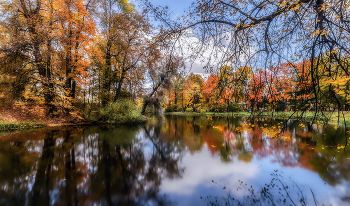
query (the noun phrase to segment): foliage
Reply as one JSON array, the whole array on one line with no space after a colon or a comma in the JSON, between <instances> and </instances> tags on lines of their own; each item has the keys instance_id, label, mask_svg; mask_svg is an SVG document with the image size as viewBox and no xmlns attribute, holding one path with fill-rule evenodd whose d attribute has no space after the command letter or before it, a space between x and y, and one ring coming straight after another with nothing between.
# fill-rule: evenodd
<instances>
[{"instance_id":1,"label":"foliage","mask_svg":"<svg viewBox=\"0 0 350 206\"><path fill-rule=\"evenodd\" d=\"M35 128L39 128L44 126L44 124L43 123L25 122L0 122L0 131L15 130L30 129Z\"/></svg>"},{"instance_id":2,"label":"foliage","mask_svg":"<svg viewBox=\"0 0 350 206\"><path fill-rule=\"evenodd\" d=\"M241 109L239 105L240 104L235 103L231 103L229 106L230 113L231 112L237 112L241 111Z\"/></svg>"},{"instance_id":3,"label":"foliage","mask_svg":"<svg viewBox=\"0 0 350 206\"><path fill-rule=\"evenodd\" d=\"M140 110L137 106L132 100L128 99L118 99L117 101L104 107L101 107L97 109L92 109L90 108L86 110L85 114L85 118L93 122L109 123L122 124L128 124L139 123L144 121L144 117L141 114Z\"/></svg>"},{"instance_id":4,"label":"foliage","mask_svg":"<svg viewBox=\"0 0 350 206\"><path fill-rule=\"evenodd\" d=\"M0 78L0 104L11 107L17 100L40 105L44 104L47 108L47 115L52 117L57 116L58 110L63 110L66 115L74 116L79 110L84 110L87 118L95 121L99 119L98 115L103 114L104 121L118 122L117 116L106 117L104 113L110 110L119 110L115 107L121 103L115 103L121 98L140 99L148 95L153 96L162 96L161 90L168 85L173 76L182 65L182 59L167 50L171 47L172 37L167 35L167 31L160 29L158 33L154 33L154 28L148 18L146 11L139 12L132 3L127 0L112 0L90 1L86 2L82 0L57 0L17 1L1 1L0 8ZM144 88L145 80L151 78L155 86L150 95ZM97 111L96 104L102 107L101 111ZM123 119L119 121L127 121Z\"/></svg>"},{"instance_id":5,"label":"foliage","mask_svg":"<svg viewBox=\"0 0 350 206\"><path fill-rule=\"evenodd\" d=\"M219 0L196 0L183 17L182 22L171 21L166 9L158 9L147 3L148 8L153 9L156 18L163 22L165 27L173 28L173 32L184 38L198 38L187 45L191 48L193 58L197 61L205 62L205 70L219 77L214 81L214 77L209 77L214 85L207 85L207 94L211 94L212 99L206 101L213 101L230 100L221 102L227 104L231 101L242 103L242 109L258 112L268 109L272 111L282 110L283 104L289 109L306 111L311 109L319 113L329 110L339 111L338 116L344 121L344 111L349 109L349 88L350 76L349 69L350 31L347 24L350 20L349 1L335 0L329 1L319 0L265 1L261 0L243 1ZM264 99L268 101L269 106L263 103ZM227 71L232 74L226 75Z\"/></svg>"},{"instance_id":6,"label":"foliage","mask_svg":"<svg viewBox=\"0 0 350 206\"><path fill-rule=\"evenodd\" d=\"M186 108L185 112L193 112L193 108L191 107L187 107L189 108Z\"/></svg>"}]
</instances>

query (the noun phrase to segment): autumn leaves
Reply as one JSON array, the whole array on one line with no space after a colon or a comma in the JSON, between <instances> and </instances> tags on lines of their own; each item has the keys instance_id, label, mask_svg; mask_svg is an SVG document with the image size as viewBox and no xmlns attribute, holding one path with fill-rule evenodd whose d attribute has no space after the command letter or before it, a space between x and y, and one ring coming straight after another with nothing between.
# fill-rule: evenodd
<instances>
[{"instance_id":1,"label":"autumn leaves","mask_svg":"<svg viewBox=\"0 0 350 206\"><path fill-rule=\"evenodd\" d=\"M138 99L146 93L144 85L150 78L158 86L153 89L155 94L180 66L179 58L166 52L171 37L161 30L156 34L145 13L137 12L133 4L125 0L84 1L80 0L40 0L36 1L22 0L19 1L8 1L1 5L3 17L0 22L1 40L0 44L1 48L0 55L1 60L0 71L1 77L6 77L6 81L1 80L1 84L9 86L10 90L2 90L6 95L5 99L12 101L22 101L47 105L49 115L55 114L58 109L63 109L67 115L73 112L80 105L89 103L106 106L122 98Z\"/></svg>"}]
</instances>

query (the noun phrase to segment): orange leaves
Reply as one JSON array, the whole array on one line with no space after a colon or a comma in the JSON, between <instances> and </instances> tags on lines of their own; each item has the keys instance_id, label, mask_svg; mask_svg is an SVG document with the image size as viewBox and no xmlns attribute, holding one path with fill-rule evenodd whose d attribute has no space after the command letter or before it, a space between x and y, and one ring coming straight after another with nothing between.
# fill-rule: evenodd
<instances>
[{"instance_id":1,"label":"orange leaves","mask_svg":"<svg viewBox=\"0 0 350 206\"><path fill-rule=\"evenodd\" d=\"M218 79L217 75L213 74L212 73L206 82L204 92L206 94L211 94L216 87L217 87Z\"/></svg>"}]
</instances>

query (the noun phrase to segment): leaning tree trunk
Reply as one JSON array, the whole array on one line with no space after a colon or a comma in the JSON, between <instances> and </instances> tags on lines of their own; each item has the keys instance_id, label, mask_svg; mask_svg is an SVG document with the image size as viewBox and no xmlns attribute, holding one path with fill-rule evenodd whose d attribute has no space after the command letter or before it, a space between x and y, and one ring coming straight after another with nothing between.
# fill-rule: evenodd
<instances>
[{"instance_id":1,"label":"leaning tree trunk","mask_svg":"<svg viewBox=\"0 0 350 206\"><path fill-rule=\"evenodd\" d=\"M149 99L145 98L144 101L142 108L141 114L144 115L146 111L146 109L149 103L150 103Z\"/></svg>"}]
</instances>

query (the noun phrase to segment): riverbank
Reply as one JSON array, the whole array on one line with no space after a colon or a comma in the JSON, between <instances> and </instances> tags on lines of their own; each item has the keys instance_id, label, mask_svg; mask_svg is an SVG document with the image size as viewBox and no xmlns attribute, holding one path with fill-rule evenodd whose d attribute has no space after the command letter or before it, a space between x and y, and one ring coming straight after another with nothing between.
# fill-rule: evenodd
<instances>
[{"instance_id":1,"label":"riverbank","mask_svg":"<svg viewBox=\"0 0 350 206\"><path fill-rule=\"evenodd\" d=\"M81 116L77 114L78 115L70 116L62 115L56 118L47 116L45 106L41 105L16 104L15 104L10 106L3 106L0 110L0 132L8 131L33 129L45 127L54 127L61 126L82 124L86 123Z\"/></svg>"},{"instance_id":2,"label":"riverbank","mask_svg":"<svg viewBox=\"0 0 350 206\"><path fill-rule=\"evenodd\" d=\"M0 132L9 132L19 130L26 130L47 127L57 127L66 126L85 125L108 124L136 124L147 121L147 117L143 116L122 116L117 119L118 121L111 122L105 121L91 120L84 118L82 114L76 113L69 115L60 115L56 117L48 117L46 114L45 108L37 106L34 108L22 108L14 107L0 108Z\"/></svg>"},{"instance_id":3,"label":"riverbank","mask_svg":"<svg viewBox=\"0 0 350 206\"><path fill-rule=\"evenodd\" d=\"M0 131L18 130L29 129L40 128L45 126L45 124L44 123L28 122L0 122Z\"/></svg>"},{"instance_id":4,"label":"riverbank","mask_svg":"<svg viewBox=\"0 0 350 206\"><path fill-rule=\"evenodd\" d=\"M226 112L222 113L212 112L199 113L191 112L169 112L164 114L168 115L172 115L191 116L230 116L253 117L260 117L269 118L286 119L306 121L310 122L315 119L316 122L321 122L331 124L333 125L338 124L338 112L327 112L319 113L315 116L316 112L302 112L297 112L262 112L258 113L244 112ZM344 111L342 115L340 112L339 124L345 125L350 125L350 111ZM344 120L345 117L345 122Z\"/></svg>"}]
</instances>

